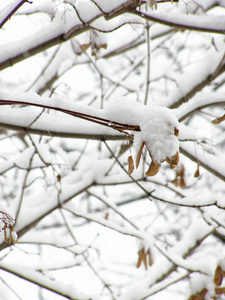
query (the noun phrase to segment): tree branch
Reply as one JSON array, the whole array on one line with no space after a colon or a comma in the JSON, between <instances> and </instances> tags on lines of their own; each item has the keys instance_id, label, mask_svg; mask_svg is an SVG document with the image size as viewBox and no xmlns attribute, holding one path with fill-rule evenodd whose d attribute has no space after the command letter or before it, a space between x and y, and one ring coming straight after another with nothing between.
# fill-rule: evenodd
<instances>
[{"instance_id":1,"label":"tree branch","mask_svg":"<svg viewBox=\"0 0 225 300\"><path fill-rule=\"evenodd\" d=\"M4 263L0 263L0 269L14 275L27 281L35 284L42 288L46 289L52 292L62 296L68 299L78 300L82 300L81 299L75 298L71 295L74 294L67 291L62 286L62 290L60 287L61 287L60 283L56 284L56 282L52 280L51 280L45 276L41 275L41 274L42 273L31 270L27 272L26 271L25 269L20 267L20 271L18 270L14 267L6 266Z\"/></svg>"},{"instance_id":2,"label":"tree branch","mask_svg":"<svg viewBox=\"0 0 225 300\"><path fill-rule=\"evenodd\" d=\"M198 162L199 162L201 166L212 174L217 177L223 181L225 181L225 176L221 173L215 168L211 167L209 163L207 163L208 161L206 158L205 161L199 157L194 156L192 153L185 149L181 146L180 147L180 152L187 157L193 161Z\"/></svg>"},{"instance_id":3,"label":"tree branch","mask_svg":"<svg viewBox=\"0 0 225 300\"><path fill-rule=\"evenodd\" d=\"M23 126L16 125L3 123L0 123L0 128L2 128L10 130L17 131L20 133L25 135L28 134L42 135L52 137L70 138L77 139L97 140L101 141L102 140L107 140L116 141L120 140L122 141L129 138L124 134L113 135L107 134L87 134L81 133L63 132L50 130L46 129L47 130L41 129L27 128Z\"/></svg>"},{"instance_id":4,"label":"tree branch","mask_svg":"<svg viewBox=\"0 0 225 300\"><path fill-rule=\"evenodd\" d=\"M4 25L12 16L23 4L27 2L27 3L31 3L27 0L23 0L21 1L11 10L9 14L7 14L7 15L0 23L0 27L1 29Z\"/></svg>"},{"instance_id":5,"label":"tree branch","mask_svg":"<svg viewBox=\"0 0 225 300\"><path fill-rule=\"evenodd\" d=\"M80 34L89 30L90 28L90 24L99 18L104 17L109 20L117 16L125 13L131 11L135 7L140 6L139 1L133 0L128 0L127 2L120 5L112 11L108 13L104 12L100 12L99 14L95 16L87 22L75 26L67 32L59 35L51 39L29 48L24 52L18 54L10 58L5 60L0 63L0 70L2 70L28 58L33 56L50 48L56 45L63 43ZM1 46L5 48L5 45Z\"/></svg>"},{"instance_id":6,"label":"tree branch","mask_svg":"<svg viewBox=\"0 0 225 300\"><path fill-rule=\"evenodd\" d=\"M224 55L221 61L215 71L211 74L206 77L205 80L204 80L198 84L184 96L170 106L170 108L177 108L184 103L189 101L191 98L205 87L208 85L215 79L223 73L225 72L225 70Z\"/></svg>"},{"instance_id":7,"label":"tree branch","mask_svg":"<svg viewBox=\"0 0 225 300\"><path fill-rule=\"evenodd\" d=\"M145 19L154 22L158 23L175 28L182 30L189 30L203 32L213 33L224 34L225 32L225 28L221 27L219 27L220 24L216 24L217 26L209 26L211 25L210 20L207 21L207 25L205 25L205 20L204 20L199 16L192 15L191 18L187 15L180 15L180 20L182 17L182 21L177 22L176 17L178 15L172 14L162 14L153 12L149 13L146 13L135 8L130 12ZM197 25L192 25L194 24L199 24Z\"/></svg>"}]
</instances>

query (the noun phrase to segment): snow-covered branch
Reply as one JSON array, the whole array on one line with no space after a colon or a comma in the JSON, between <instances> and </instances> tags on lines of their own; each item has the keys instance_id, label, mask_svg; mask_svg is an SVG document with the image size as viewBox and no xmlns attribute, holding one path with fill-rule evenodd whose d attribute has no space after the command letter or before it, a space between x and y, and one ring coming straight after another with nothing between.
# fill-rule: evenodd
<instances>
[{"instance_id":1,"label":"snow-covered branch","mask_svg":"<svg viewBox=\"0 0 225 300\"><path fill-rule=\"evenodd\" d=\"M208 0L165 1L161 0L65 0L37 0L29 1L7 0L7 5L0 1L0 102L0 260L1 298L10 299L42 298L51 300L56 298L109 300L176 299L181 296L186 299L216 299L225 292L225 223L224 206L225 156L224 151L225 113L225 86L224 1Z\"/></svg>"},{"instance_id":2,"label":"snow-covered branch","mask_svg":"<svg viewBox=\"0 0 225 300\"><path fill-rule=\"evenodd\" d=\"M150 21L159 23L168 26L180 29L181 30L191 30L203 32L213 33L224 34L225 30L225 25L222 15L221 17L217 16L199 16L195 15L175 14L169 13L171 14L152 12L145 13L144 11L137 9L133 10L133 12L136 15L140 16L145 19Z\"/></svg>"}]
</instances>

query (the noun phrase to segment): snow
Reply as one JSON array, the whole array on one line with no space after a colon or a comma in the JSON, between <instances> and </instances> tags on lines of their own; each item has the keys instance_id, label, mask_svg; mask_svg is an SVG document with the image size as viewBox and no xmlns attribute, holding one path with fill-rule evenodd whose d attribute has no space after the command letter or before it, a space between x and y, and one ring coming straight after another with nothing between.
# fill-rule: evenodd
<instances>
[{"instance_id":1,"label":"snow","mask_svg":"<svg viewBox=\"0 0 225 300\"><path fill-rule=\"evenodd\" d=\"M112 99L106 107L106 116L112 120L127 124L135 125L139 125L142 131L134 134L134 140L136 151L137 153L141 146L142 142L145 142L151 154L153 160L159 164L164 161L167 157L171 157L176 154L179 148L179 143L177 138L174 134L174 129L179 127L178 122L168 109L160 107L154 106L144 106L144 105L130 100L125 98L120 98L116 99Z\"/></svg>"},{"instance_id":2,"label":"snow","mask_svg":"<svg viewBox=\"0 0 225 300\"><path fill-rule=\"evenodd\" d=\"M38 46L39 54L29 58L20 56L23 61L0 72L0 104L8 99L11 105L0 105L0 186L1 210L13 217L12 211L16 217L15 230L10 233L15 242L19 235L18 244L4 244L4 231L0 232L1 246L0 282L1 296L6 300L38 298L62 300L61 293L68 298L107 300L174 299L179 300L188 299L190 295L207 288L206 299L212 298L215 286L213 280L215 269L219 264L224 267L224 182L224 121L216 125L210 121L224 115L224 73L219 76L196 94L191 92L212 74L222 62L224 51L224 35L180 30L145 19L141 16L123 12L130 3L137 5L135 1L81 0L64 2L59 0L34 0L33 4L26 3L5 25L1 32L1 60L7 59ZM188 0L176 3L160 3L156 11L144 5L137 9L150 16L200 27L201 32L208 25L220 29L224 26L222 1ZM180 161L175 170L163 162L156 177L145 177L145 170L153 160L159 164L176 153L180 149ZM143 141L144 146L139 167L129 177L127 158L138 153ZM151 252L153 264L146 269L142 260L141 268L136 268L139 257L138 251L143 248ZM91 46L84 54L79 47L90 42L94 44L108 44L95 58L91 56ZM75 116L82 113L87 117L100 119L106 127ZM164 108L180 102L188 94L187 102L174 109ZM146 25L150 25L149 54L146 42ZM173 181L185 178L185 187L175 186ZM58 77L44 93L39 90ZM2 1L0 10L15 1ZM111 19L99 17L103 9ZM121 126L127 133L115 130L116 125ZM60 39L69 38L72 33L73 38L62 44ZM97 18L89 27L84 23ZM147 68L150 64L150 75L147 79ZM119 7L121 13L112 18ZM55 295L45 289L56 290ZM148 92L145 84L150 80ZM142 104L148 95L147 105ZM92 32L98 32L93 40ZM39 47L45 41L46 48ZM95 27L103 32L93 31ZM196 168L200 172L196 178ZM218 5L208 10L211 5ZM56 43L60 45L49 48Z\"/></svg>"},{"instance_id":3,"label":"snow","mask_svg":"<svg viewBox=\"0 0 225 300\"><path fill-rule=\"evenodd\" d=\"M196 111L201 108L208 107L212 105L223 105L225 102L224 98L224 94L219 93L215 95L214 93L208 93L204 92L202 93L198 93L191 99L187 103L183 103L179 108L174 110L175 114L178 119L178 120L182 120L186 118L192 114Z\"/></svg>"},{"instance_id":4,"label":"snow","mask_svg":"<svg viewBox=\"0 0 225 300\"><path fill-rule=\"evenodd\" d=\"M13 242L16 242L18 240L18 236L16 232L15 231L11 231L11 235Z\"/></svg>"},{"instance_id":5,"label":"snow","mask_svg":"<svg viewBox=\"0 0 225 300\"><path fill-rule=\"evenodd\" d=\"M42 104L54 108L58 108L80 112L90 113L90 115L108 119L114 122L120 122L124 124L135 125L139 125L142 132L134 134L135 138L136 149L140 148L142 142L145 142L151 154L152 158L155 162L160 163L176 154L179 148L179 143L177 138L174 134L174 129L179 127L177 121L167 108L148 106L147 107L142 104L135 102L125 98L112 99L104 110L97 110L89 107L85 107L78 105L72 105L68 103L68 101L61 98L54 97L50 99L42 98L33 93L21 94L11 93L11 98L9 93L1 92L0 96L2 100L10 99L10 101L22 101L25 103L41 106ZM27 127L27 119L20 112L20 118L13 118L12 116L13 121L6 118L7 121L15 124L15 119L18 126L18 120L20 119L24 127ZM63 126L62 124L51 122L54 127L48 125L48 130L58 131L59 130L55 125ZM43 123L37 127L40 129L46 128L46 123ZM69 126L72 125L74 129L80 133L78 127L70 123ZM39 123L42 117L42 116L34 123ZM93 127L89 134L94 134ZM4 114L2 117L2 123L4 123ZM32 124L32 118L28 121ZM47 119L49 125L49 115ZM23 123L25 119L26 125ZM68 130L67 126L64 130ZM81 126L84 130L84 126Z\"/></svg>"},{"instance_id":6,"label":"snow","mask_svg":"<svg viewBox=\"0 0 225 300\"><path fill-rule=\"evenodd\" d=\"M88 22L88 21L93 19L101 13L97 6L92 2L88 0L78 0L75 2L75 6L79 15L80 19L84 22Z\"/></svg>"},{"instance_id":7,"label":"snow","mask_svg":"<svg viewBox=\"0 0 225 300\"><path fill-rule=\"evenodd\" d=\"M0 207L0 211L5 213L13 220L15 220L15 217L13 213L5 206L1 204ZM14 224L15 223L11 224L14 225Z\"/></svg>"},{"instance_id":8,"label":"snow","mask_svg":"<svg viewBox=\"0 0 225 300\"><path fill-rule=\"evenodd\" d=\"M185 268L188 267L188 268L197 266L197 261L190 262L190 264L182 259L182 256L184 256L188 250L192 248L195 244L210 233L214 229L207 225L204 221L200 220L196 220L190 227L188 231L184 235L179 243L169 251L165 254L171 258L172 262L167 259L166 257L158 257L152 266L150 271L145 279L139 280L132 285L128 287L127 292L123 294L122 300L130 299L135 300L140 299L144 299L149 295L154 294L155 290L160 289L160 285L165 285L164 281L160 280L164 274L167 274L173 266L173 261L176 265L176 263L184 262ZM213 264L209 266L207 261L204 257L200 263L199 261L199 267L206 269L211 274L214 266ZM186 270L177 275L178 277L182 276L186 274ZM215 263L215 259L211 261ZM158 280L161 284L157 284ZM142 289L138 290L140 286ZM171 279L172 282L175 279ZM148 289L145 288L148 287Z\"/></svg>"},{"instance_id":9,"label":"snow","mask_svg":"<svg viewBox=\"0 0 225 300\"><path fill-rule=\"evenodd\" d=\"M25 3L16 13L16 15L25 14L31 14L37 12L44 12L49 14L52 16L54 16L56 12L56 8L60 1L56 1L52 2L51 0L35 0L32 2L32 6L30 3Z\"/></svg>"},{"instance_id":10,"label":"snow","mask_svg":"<svg viewBox=\"0 0 225 300\"><path fill-rule=\"evenodd\" d=\"M25 149L24 152L21 153L15 156L10 160L10 159L6 161L2 162L1 161L0 174L3 174L14 166L16 166L19 168L28 168L29 166L30 160L33 154L34 154L34 150L32 146L31 148Z\"/></svg>"},{"instance_id":11,"label":"snow","mask_svg":"<svg viewBox=\"0 0 225 300\"><path fill-rule=\"evenodd\" d=\"M176 88L171 91L170 98L166 101L166 105L169 106L174 102L175 106L177 101L179 104L179 100L183 98L189 91L194 90L196 86L200 85L202 81L206 80L209 76L213 76L214 73L221 62L224 54L223 51L217 53L216 54L214 50L210 50L204 58L204 59L199 62L195 63L189 67L189 72L183 75L182 74L177 78L176 79ZM191 75L189 74L193 72L193 69L197 77L189 76ZM169 72L167 70L166 74L169 76ZM200 96L203 98L204 94ZM206 61L209 63L205 64L205 62Z\"/></svg>"},{"instance_id":12,"label":"snow","mask_svg":"<svg viewBox=\"0 0 225 300\"><path fill-rule=\"evenodd\" d=\"M36 32L24 37L23 40L18 40L18 42L13 41L11 44L11 42L5 43L0 45L1 52L0 61L2 62L7 60L11 57L14 57L22 53L25 53L31 49L49 40L49 39L53 40L59 36L66 33L76 26L81 24L81 22L75 13L73 9L67 10L66 19L65 22L64 7L58 6L58 8L54 18L51 23L43 22L42 28L36 31Z\"/></svg>"},{"instance_id":13,"label":"snow","mask_svg":"<svg viewBox=\"0 0 225 300\"><path fill-rule=\"evenodd\" d=\"M182 142L181 144L181 148L188 153L193 157L195 157L197 152L197 156L200 157L201 157L201 159L199 158L202 164L208 166L209 169L211 169L215 170L215 175L222 178L225 178L225 172L224 167L223 167L225 162L223 156L222 158L222 154L218 155L214 155L206 152L202 147L203 146L196 144L191 143L193 142Z\"/></svg>"},{"instance_id":14,"label":"snow","mask_svg":"<svg viewBox=\"0 0 225 300\"><path fill-rule=\"evenodd\" d=\"M123 4L125 5L127 1L123 0L106 1L102 0L95 0L94 2L100 7L102 11L106 13L110 12L118 7L123 5Z\"/></svg>"},{"instance_id":15,"label":"snow","mask_svg":"<svg viewBox=\"0 0 225 300\"><path fill-rule=\"evenodd\" d=\"M155 162L160 163L164 161L167 157L171 157L175 155L179 149L179 142L177 138L174 134L174 129L179 127L176 120L173 116L167 109L158 107L151 107L148 112L147 108L141 122L140 122L142 141L145 141L148 148L151 154L152 158Z\"/></svg>"},{"instance_id":16,"label":"snow","mask_svg":"<svg viewBox=\"0 0 225 300\"><path fill-rule=\"evenodd\" d=\"M10 0L12 1L7 1L7 2L3 8L1 6L0 15L0 26L2 23L7 17L11 12L21 1L22 0Z\"/></svg>"},{"instance_id":17,"label":"snow","mask_svg":"<svg viewBox=\"0 0 225 300\"><path fill-rule=\"evenodd\" d=\"M185 15L187 14L172 13L168 14L154 11L155 12L147 12L149 13L145 14L154 20L158 21L162 21L163 24L167 24L172 26L175 25L179 25L181 28L184 27L196 28L200 30L219 31L224 32L225 28L225 25L224 16L213 16L209 15L205 16L201 15L189 15L191 14ZM142 15L145 15L144 11Z\"/></svg>"},{"instance_id":18,"label":"snow","mask_svg":"<svg viewBox=\"0 0 225 300\"><path fill-rule=\"evenodd\" d=\"M43 286L52 291L67 296L65 297L84 299L89 299L90 297L81 292L79 292L77 288L76 288L72 285L67 284L63 284L60 282L55 281L57 280L52 280L41 274L41 272L33 271L33 269L26 268L25 269L21 263L9 263L5 264L4 262L1 262L0 267L3 270L19 275L21 274L21 268L23 271L23 278L32 282L39 285Z\"/></svg>"},{"instance_id":19,"label":"snow","mask_svg":"<svg viewBox=\"0 0 225 300\"><path fill-rule=\"evenodd\" d=\"M145 234L142 232L133 228L130 228L126 226L121 226L111 221L102 219L97 216L90 214L83 213L76 208L78 207L71 202L66 204L62 207L66 210L67 210L73 214L78 217L84 218L88 220L101 225L105 227L113 230L125 235L133 236L141 239L145 237Z\"/></svg>"}]
</instances>

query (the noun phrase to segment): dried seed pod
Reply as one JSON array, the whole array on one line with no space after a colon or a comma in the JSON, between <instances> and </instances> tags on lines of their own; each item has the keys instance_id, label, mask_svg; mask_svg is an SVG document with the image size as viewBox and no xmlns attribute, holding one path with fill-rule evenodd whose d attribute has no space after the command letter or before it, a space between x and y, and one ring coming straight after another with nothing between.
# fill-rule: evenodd
<instances>
[{"instance_id":1,"label":"dried seed pod","mask_svg":"<svg viewBox=\"0 0 225 300\"><path fill-rule=\"evenodd\" d=\"M217 267L214 274L214 280L213 278L214 283L216 286L220 286L222 283L223 277L223 273L221 267L222 266L217 266Z\"/></svg>"},{"instance_id":2,"label":"dried seed pod","mask_svg":"<svg viewBox=\"0 0 225 300\"><path fill-rule=\"evenodd\" d=\"M6 225L4 225L4 229L3 227L4 230L5 242L7 245L9 243L8 232L7 233L8 229L8 226Z\"/></svg>"},{"instance_id":3,"label":"dried seed pod","mask_svg":"<svg viewBox=\"0 0 225 300\"><path fill-rule=\"evenodd\" d=\"M153 261L152 256L150 250L151 249L148 249L147 253L148 255L149 260L148 258L149 267L150 266L154 265L153 264Z\"/></svg>"},{"instance_id":4,"label":"dried seed pod","mask_svg":"<svg viewBox=\"0 0 225 300\"><path fill-rule=\"evenodd\" d=\"M128 158L128 174L131 175L134 169L134 164L133 157L130 155Z\"/></svg>"},{"instance_id":5,"label":"dried seed pod","mask_svg":"<svg viewBox=\"0 0 225 300\"><path fill-rule=\"evenodd\" d=\"M143 261L144 267L145 265L145 270L149 269L148 268L148 264L150 266L152 266L153 262L151 255L150 249L149 248L146 252L145 249L144 247L142 248L138 251L138 258L137 267L138 269L141 265Z\"/></svg>"},{"instance_id":6,"label":"dried seed pod","mask_svg":"<svg viewBox=\"0 0 225 300\"><path fill-rule=\"evenodd\" d=\"M179 152L177 151L175 155L171 157L172 158L167 157L166 162L168 162L170 164L170 168L172 169L176 167L179 161Z\"/></svg>"},{"instance_id":7,"label":"dried seed pod","mask_svg":"<svg viewBox=\"0 0 225 300\"><path fill-rule=\"evenodd\" d=\"M201 163L197 162L197 169L194 175L194 177L199 177L200 173L199 170L200 164Z\"/></svg>"},{"instance_id":8,"label":"dried seed pod","mask_svg":"<svg viewBox=\"0 0 225 300\"><path fill-rule=\"evenodd\" d=\"M142 142L142 144L138 152L136 160L136 168L138 168L140 161L141 156L145 143L146 142Z\"/></svg>"},{"instance_id":9,"label":"dried seed pod","mask_svg":"<svg viewBox=\"0 0 225 300\"><path fill-rule=\"evenodd\" d=\"M80 48L83 49L81 50L85 52L89 47L90 47L91 43L86 43L88 44L84 44L80 45Z\"/></svg>"},{"instance_id":10,"label":"dried seed pod","mask_svg":"<svg viewBox=\"0 0 225 300\"><path fill-rule=\"evenodd\" d=\"M179 134L179 130L176 128L174 128L174 134L177 138Z\"/></svg>"},{"instance_id":11,"label":"dried seed pod","mask_svg":"<svg viewBox=\"0 0 225 300\"><path fill-rule=\"evenodd\" d=\"M217 295L220 295L225 294L225 287L221 287L219 288L215 288L215 291Z\"/></svg>"},{"instance_id":12,"label":"dried seed pod","mask_svg":"<svg viewBox=\"0 0 225 300\"><path fill-rule=\"evenodd\" d=\"M156 11L157 9L157 0L151 0L150 3L150 7L153 7L153 5Z\"/></svg>"},{"instance_id":13,"label":"dried seed pod","mask_svg":"<svg viewBox=\"0 0 225 300\"><path fill-rule=\"evenodd\" d=\"M186 187L185 178L185 169L183 164L181 164L176 170L176 176L174 180L172 182L174 185L183 189Z\"/></svg>"},{"instance_id":14,"label":"dried seed pod","mask_svg":"<svg viewBox=\"0 0 225 300\"><path fill-rule=\"evenodd\" d=\"M57 174L57 182L61 182L61 175L59 174Z\"/></svg>"},{"instance_id":15,"label":"dried seed pod","mask_svg":"<svg viewBox=\"0 0 225 300\"><path fill-rule=\"evenodd\" d=\"M149 168L145 174L147 175L145 176L153 176L157 174L160 167L160 164L155 163L152 159L152 161L149 167Z\"/></svg>"},{"instance_id":16,"label":"dried seed pod","mask_svg":"<svg viewBox=\"0 0 225 300\"><path fill-rule=\"evenodd\" d=\"M137 267L138 269L141 265L142 261L144 261L146 258L146 256L144 248L143 248L139 250L138 253L138 258Z\"/></svg>"}]
</instances>

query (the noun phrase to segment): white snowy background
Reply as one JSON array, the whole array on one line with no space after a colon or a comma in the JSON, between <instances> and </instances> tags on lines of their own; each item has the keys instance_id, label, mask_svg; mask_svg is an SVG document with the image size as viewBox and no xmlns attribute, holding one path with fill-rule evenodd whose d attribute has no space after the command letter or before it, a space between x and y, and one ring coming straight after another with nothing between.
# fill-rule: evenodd
<instances>
[{"instance_id":1,"label":"white snowy background","mask_svg":"<svg viewBox=\"0 0 225 300\"><path fill-rule=\"evenodd\" d=\"M120 0L36 0L30 1L0 0L0 219L1 223L0 242L0 299L8 300L65 299L94 300L195 299L225 299L223 279L225 275L225 119L224 115L225 97L225 1L208 0L164 1L152 1ZM156 166L155 176L147 176L150 172Z\"/></svg>"}]
</instances>

